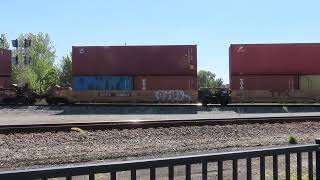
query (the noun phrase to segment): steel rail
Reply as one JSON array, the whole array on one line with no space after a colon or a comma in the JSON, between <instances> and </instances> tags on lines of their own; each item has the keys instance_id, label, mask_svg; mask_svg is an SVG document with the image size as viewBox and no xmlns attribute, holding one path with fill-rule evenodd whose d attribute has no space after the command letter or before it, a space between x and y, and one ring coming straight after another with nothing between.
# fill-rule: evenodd
<instances>
[{"instance_id":1,"label":"steel rail","mask_svg":"<svg viewBox=\"0 0 320 180\"><path fill-rule=\"evenodd\" d=\"M71 128L79 128L83 130L92 131L97 130L120 129L152 128L160 128L190 126L202 126L225 125L232 125L255 124L266 124L283 123L306 122L320 122L320 116L290 116L286 117L269 117L247 118L239 118L217 119L187 119L181 120L177 119L169 120L130 120L115 122L106 122L74 123L67 123L45 124L34 124L12 125L0 125L0 134L21 133L51 132L64 131L71 131Z\"/></svg>"}]
</instances>

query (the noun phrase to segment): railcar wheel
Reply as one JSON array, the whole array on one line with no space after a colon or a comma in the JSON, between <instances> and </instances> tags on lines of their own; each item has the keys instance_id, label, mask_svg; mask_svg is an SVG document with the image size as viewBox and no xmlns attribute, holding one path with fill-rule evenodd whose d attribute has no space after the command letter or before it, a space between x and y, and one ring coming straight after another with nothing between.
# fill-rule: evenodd
<instances>
[{"instance_id":1,"label":"railcar wheel","mask_svg":"<svg viewBox=\"0 0 320 180\"><path fill-rule=\"evenodd\" d=\"M27 105L32 106L36 103L36 99L34 98L28 98L27 101Z\"/></svg>"},{"instance_id":2,"label":"railcar wheel","mask_svg":"<svg viewBox=\"0 0 320 180\"><path fill-rule=\"evenodd\" d=\"M209 102L208 102L207 98L204 97L201 101L202 105L203 106L207 106Z\"/></svg>"},{"instance_id":3,"label":"railcar wheel","mask_svg":"<svg viewBox=\"0 0 320 180\"><path fill-rule=\"evenodd\" d=\"M220 104L223 106L227 106L228 104L228 97L222 97L220 100Z\"/></svg>"},{"instance_id":4,"label":"railcar wheel","mask_svg":"<svg viewBox=\"0 0 320 180\"><path fill-rule=\"evenodd\" d=\"M49 97L50 98L46 98L46 101L48 105L55 105L56 103L54 99Z\"/></svg>"}]
</instances>

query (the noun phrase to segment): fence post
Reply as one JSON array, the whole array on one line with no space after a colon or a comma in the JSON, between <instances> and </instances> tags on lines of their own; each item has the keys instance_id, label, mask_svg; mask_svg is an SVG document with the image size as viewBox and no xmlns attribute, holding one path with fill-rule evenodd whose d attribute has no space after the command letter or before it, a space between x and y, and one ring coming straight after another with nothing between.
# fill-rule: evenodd
<instances>
[{"instance_id":1,"label":"fence post","mask_svg":"<svg viewBox=\"0 0 320 180\"><path fill-rule=\"evenodd\" d=\"M320 154L319 147L316 151L316 180L320 180ZM320 145L320 138L316 138L318 139L315 139L316 144Z\"/></svg>"}]
</instances>

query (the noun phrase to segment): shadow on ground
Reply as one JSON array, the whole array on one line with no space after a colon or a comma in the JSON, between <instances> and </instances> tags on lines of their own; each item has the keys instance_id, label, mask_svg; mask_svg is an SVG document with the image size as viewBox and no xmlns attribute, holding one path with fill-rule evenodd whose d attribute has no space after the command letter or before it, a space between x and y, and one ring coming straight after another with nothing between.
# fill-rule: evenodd
<instances>
[{"instance_id":1,"label":"shadow on ground","mask_svg":"<svg viewBox=\"0 0 320 180\"><path fill-rule=\"evenodd\" d=\"M230 105L225 107L218 105L212 105L205 107L197 105L87 105L65 106L45 106L39 105L37 106L14 106L10 107L6 106L0 106L0 110L3 109L21 110L48 111L54 111L56 115L65 115L98 114L111 114L118 114L122 115L139 114L141 115L146 114L188 114L211 113L236 113L240 114L269 113L301 113L320 112L320 105L258 105Z\"/></svg>"},{"instance_id":2,"label":"shadow on ground","mask_svg":"<svg viewBox=\"0 0 320 180\"><path fill-rule=\"evenodd\" d=\"M67 115L88 114L110 114L124 115L135 114L139 115L148 114L197 114L198 112L197 107L195 106L179 106L175 107L171 106L94 106L96 107L90 106L66 106L62 107L62 111L56 114L57 115Z\"/></svg>"}]
</instances>

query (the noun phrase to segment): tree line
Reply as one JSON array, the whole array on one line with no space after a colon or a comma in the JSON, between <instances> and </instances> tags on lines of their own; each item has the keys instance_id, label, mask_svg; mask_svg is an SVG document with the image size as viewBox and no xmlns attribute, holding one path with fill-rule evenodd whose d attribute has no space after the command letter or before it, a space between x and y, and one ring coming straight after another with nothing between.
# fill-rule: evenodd
<instances>
[{"instance_id":1,"label":"tree line","mask_svg":"<svg viewBox=\"0 0 320 180\"><path fill-rule=\"evenodd\" d=\"M28 83L32 89L39 93L46 92L49 88L53 86L58 85L65 87L71 86L72 76L72 60L71 53L64 55L60 60L58 64L55 63L55 59L57 58L55 48L51 39L48 34L40 33L36 34L30 33L20 34L18 38L18 44L22 44L26 38L31 40L31 45L28 49L28 53L30 56L31 60L29 64L25 64L23 56L23 48L21 47L12 50L13 57L18 56L18 62L13 62L12 69L12 80L14 84L22 85ZM222 86L223 82L221 78L216 78L215 74L209 71L200 70L198 73L198 87L206 87L213 88ZM1 40L0 44L0 48L9 49L10 47L8 40L5 34L1 34L0 38Z\"/></svg>"}]
</instances>

